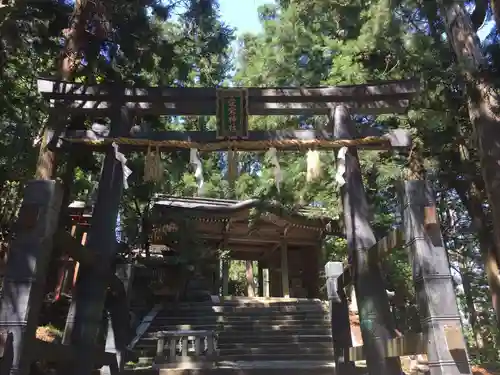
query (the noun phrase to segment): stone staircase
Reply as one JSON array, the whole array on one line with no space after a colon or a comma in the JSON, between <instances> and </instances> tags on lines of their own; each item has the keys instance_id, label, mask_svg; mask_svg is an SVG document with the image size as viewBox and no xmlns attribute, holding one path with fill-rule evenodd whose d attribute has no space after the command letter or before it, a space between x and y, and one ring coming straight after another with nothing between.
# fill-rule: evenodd
<instances>
[{"instance_id":1,"label":"stone staircase","mask_svg":"<svg viewBox=\"0 0 500 375\"><path fill-rule=\"evenodd\" d=\"M166 304L158 313L146 332L137 343L134 349L137 354L144 359L154 357L156 350L156 341L148 337L151 333L160 331L185 330L214 330L217 335L217 361L212 370L237 369L238 373L254 371L264 374L286 370L294 373L309 374L313 369L315 374L332 373L333 361L333 350L330 325L327 309L321 301L305 299L261 298L246 298L242 297L213 302L186 302ZM181 369L169 366L172 371Z\"/></svg>"}]
</instances>

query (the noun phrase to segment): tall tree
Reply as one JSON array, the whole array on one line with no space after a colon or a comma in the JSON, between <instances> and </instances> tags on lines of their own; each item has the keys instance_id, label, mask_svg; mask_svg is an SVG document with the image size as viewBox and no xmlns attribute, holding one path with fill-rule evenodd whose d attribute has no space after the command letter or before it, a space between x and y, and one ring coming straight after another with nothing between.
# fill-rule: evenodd
<instances>
[{"instance_id":1,"label":"tall tree","mask_svg":"<svg viewBox=\"0 0 500 375\"><path fill-rule=\"evenodd\" d=\"M449 42L453 49L460 68L465 85L465 89L468 97L467 104L468 114L472 125L480 159L481 169L489 204L491 209L495 240L495 257L491 256L487 259L487 267L492 268L488 275L491 280L493 303L496 308L499 326L500 324L500 305L499 298L500 286L498 262L500 258L500 195L499 191L500 183L500 134L498 130L500 123L500 111L498 93L498 84L489 73L488 64L485 58L469 15L462 4L454 1L439 1L439 6L445 21L445 25Z\"/></svg>"}]
</instances>

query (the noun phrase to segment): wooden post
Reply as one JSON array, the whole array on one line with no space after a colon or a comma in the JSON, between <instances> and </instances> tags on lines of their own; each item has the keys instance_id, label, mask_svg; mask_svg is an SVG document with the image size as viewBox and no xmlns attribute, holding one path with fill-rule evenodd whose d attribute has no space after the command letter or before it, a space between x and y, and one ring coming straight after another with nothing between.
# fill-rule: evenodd
<instances>
[{"instance_id":1,"label":"wooden post","mask_svg":"<svg viewBox=\"0 0 500 375\"><path fill-rule=\"evenodd\" d=\"M163 360L164 355L165 339L164 337L158 337L157 341L156 360L156 361L161 360L159 361Z\"/></svg>"},{"instance_id":2,"label":"wooden post","mask_svg":"<svg viewBox=\"0 0 500 375\"><path fill-rule=\"evenodd\" d=\"M258 261L258 295L259 297L263 297L264 296L264 292L263 273L263 266L262 261Z\"/></svg>"},{"instance_id":3,"label":"wooden post","mask_svg":"<svg viewBox=\"0 0 500 375\"><path fill-rule=\"evenodd\" d=\"M36 334L39 315L44 296L46 275L49 261L52 250L52 238L57 229L59 213L61 208L62 192L61 186L53 180L29 181L24 191L24 196L16 226L16 235L9 255L4 278L0 312L0 332L12 335L12 342L13 356L9 374L27 375L30 369L32 352L32 344Z\"/></svg>"},{"instance_id":4,"label":"wooden post","mask_svg":"<svg viewBox=\"0 0 500 375\"><path fill-rule=\"evenodd\" d=\"M222 282L221 277L221 263L219 258L216 258L215 263L214 280L213 284L212 293L214 295L219 295Z\"/></svg>"},{"instance_id":5,"label":"wooden post","mask_svg":"<svg viewBox=\"0 0 500 375\"><path fill-rule=\"evenodd\" d=\"M79 262L76 262L74 270L72 286L73 288L75 287L78 276L79 268ZM86 231L82 234L81 245L85 246L87 241L87 233Z\"/></svg>"},{"instance_id":6,"label":"wooden post","mask_svg":"<svg viewBox=\"0 0 500 375\"><path fill-rule=\"evenodd\" d=\"M374 375L401 375L401 366L399 358L385 358L385 341L394 337L395 324L390 313L388 300L378 262L369 262L368 250L377 243L369 221L369 208L362 180L361 172L356 148L350 147L345 156L345 184L341 189L342 200L344 211L344 222L349 251L352 256L355 270L355 286L359 309L360 323L369 374ZM354 123L347 108L343 106L338 106L333 110L334 130L334 136L343 139L353 139L356 132Z\"/></svg>"},{"instance_id":7,"label":"wooden post","mask_svg":"<svg viewBox=\"0 0 500 375\"><path fill-rule=\"evenodd\" d=\"M187 336L182 336L181 341L181 360L182 362L186 362L188 359L188 336L186 335Z\"/></svg>"},{"instance_id":8,"label":"wooden post","mask_svg":"<svg viewBox=\"0 0 500 375\"><path fill-rule=\"evenodd\" d=\"M212 333L211 331L207 337L207 350L206 355L210 357L211 357L214 355L215 347L215 339L213 331Z\"/></svg>"},{"instance_id":9,"label":"wooden post","mask_svg":"<svg viewBox=\"0 0 500 375\"><path fill-rule=\"evenodd\" d=\"M64 174L62 177L62 183L63 193L61 209L60 213L59 226L61 228L69 227L71 224L71 219L69 215L69 209L71 194L75 179L75 169L77 166L75 159L75 151L71 147L67 155L67 162L65 168Z\"/></svg>"},{"instance_id":10,"label":"wooden post","mask_svg":"<svg viewBox=\"0 0 500 375\"><path fill-rule=\"evenodd\" d=\"M173 337L171 337L169 341L169 356L168 361L170 362L174 362L176 361L177 353L177 338Z\"/></svg>"},{"instance_id":11,"label":"wooden post","mask_svg":"<svg viewBox=\"0 0 500 375\"><path fill-rule=\"evenodd\" d=\"M250 297L255 297L254 277L253 272L253 262L248 260L245 262L246 270L247 291L247 296Z\"/></svg>"},{"instance_id":12,"label":"wooden post","mask_svg":"<svg viewBox=\"0 0 500 375\"><path fill-rule=\"evenodd\" d=\"M97 274L92 268L81 265L73 299L67 321L65 336L71 335L71 343L75 348L76 360L72 373L76 375L90 375L94 367L95 360L94 356L97 336L101 325L106 293L109 277ZM88 237L88 246L100 255L100 262L104 268L109 268L110 276L114 273L112 266L116 252L116 222L123 189L124 179L122 164L116 158L114 147L110 146L107 150L99 183L97 198L92 218L92 223ZM129 129L128 114L125 108L119 108L116 117L112 119L112 124L110 136L119 137ZM74 318L74 324L70 321Z\"/></svg>"},{"instance_id":13,"label":"wooden post","mask_svg":"<svg viewBox=\"0 0 500 375\"><path fill-rule=\"evenodd\" d=\"M229 288L229 264L230 266L229 260L223 258L222 263L222 296L228 296Z\"/></svg>"},{"instance_id":14,"label":"wooden post","mask_svg":"<svg viewBox=\"0 0 500 375\"><path fill-rule=\"evenodd\" d=\"M413 180L403 182L402 197L402 203L405 237L412 267L417 300L423 332L429 339L427 343L427 353L431 375L448 375L471 374L466 346L462 331L460 317L449 264L437 217L425 217L426 213L433 212L427 208L435 207L435 200L432 192L425 180Z\"/></svg>"},{"instance_id":15,"label":"wooden post","mask_svg":"<svg viewBox=\"0 0 500 375\"><path fill-rule=\"evenodd\" d=\"M122 372L125 364L125 360L126 348L133 336L130 324L130 317L129 313L130 309L129 302L131 288L134 274L133 275L134 268L133 264L127 263L117 265L116 273L115 286L107 293L106 308L108 312L108 329L106 338L105 351L109 353L115 353L118 367ZM101 370L101 375L106 375L111 374L111 370L110 366L104 366Z\"/></svg>"},{"instance_id":16,"label":"wooden post","mask_svg":"<svg viewBox=\"0 0 500 375\"><path fill-rule=\"evenodd\" d=\"M58 266L58 275L54 298L57 302L63 293L67 292L65 289L67 277L69 272L69 269L72 268L74 269L74 262L70 261L70 257L66 254L57 259ZM73 237L77 237L77 230L80 228L76 225L73 225L70 232ZM62 202L64 202L64 185L63 188L63 195ZM61 223L62 215L60 215L59 224ZM63 211L63 208L60 210Z\"/></svg>"},{"instance_id":17,"label":"wooden post","mask_svg":"<svg viewBox=\"0 0 500 375\"><path fill-rule=\"evenodd\" d=\"M196 336L195 339L195 354L197 358L201 356L201 339L203 339L199 336Z\"/></svg>"},{"instance_id":18,"label":"wooden post","mask_svg":"<svg viewBox=\"0 0 500 375\"><path fill-rule=\"evenodd\" d=\"M339 299L335 301L330 301L331 321L332 336L334 348L335 361L337 368L337 373L345 375L351 375L356 373L355 364L349 359L349 348L352 347L352 339L350 325L348 302L343 285L339 283L337 291Z\"/></svg>"},{"instance_id":19,"label":"wooden post","mask_svg":"<svg viewBox=\"0 0 500 375\"><path fill-rule=\"evenodd\" d=\"M282 297L288 298L290 297L289 286L288 262L288 250L286 241L283 239L281 242L280 248L281 254L281 275L282 293Z\"/></svg>"},{"instance_id":20,"label":"wooden post","mask_svg":"<svg viewBox=\"0 0 500 375\"><path fill-rule=\"evenodd\" d=\"M270 296L270 286L269 271L269 267L268 269L267 267L263 269L263 295L264 297L269 298Z\"/></svg>"}]
</instances>

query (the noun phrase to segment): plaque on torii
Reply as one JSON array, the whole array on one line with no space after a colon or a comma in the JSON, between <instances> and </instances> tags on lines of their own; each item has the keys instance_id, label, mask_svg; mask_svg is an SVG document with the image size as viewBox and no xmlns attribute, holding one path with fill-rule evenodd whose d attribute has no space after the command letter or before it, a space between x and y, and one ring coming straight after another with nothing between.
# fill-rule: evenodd
<instances>
[{"instance_id":1,"label":"plaque on torii","mask_svg":"<svg viewBox=\"0 0 500 375\"><path fill-rule=\"evenodd\" d=\"M217 139L248 139L248 90L244 88L219 88L216 92L217 108L216 106L217 129Z\"/></svg>"}]
</instances>

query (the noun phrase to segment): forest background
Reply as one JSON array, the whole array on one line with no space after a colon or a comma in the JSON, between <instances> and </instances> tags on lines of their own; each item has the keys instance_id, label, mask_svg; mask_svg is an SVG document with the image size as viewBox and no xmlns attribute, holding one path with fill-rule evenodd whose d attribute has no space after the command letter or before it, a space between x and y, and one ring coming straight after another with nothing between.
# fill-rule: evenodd
<instances>
[{"instance_id":1,"label":"forest background","mask_svg":"<svg viewBox=\"0 0 500 375\"><path fill-rule=\"evenodd\" d=\"M38 140L47 118L47 107L37 92L36 78L51 76L87 83L106 82L187 87L210 86L302 86L357 84L369 81L418 78L423 88L406 115L356 118L359 127L387 130L398 127L409 129L424 159L427 175L437 193L439 214L472 356L475 361L492 362L498 358L498 322L492 302L500 291L497 252L493 235L491 206L480 166L481 151L475 141L468 76L453 36L456 31L475 33L485 23L492 25L475 42L482 59L478 74L490 87L498 88L500 73L499 4L492 0L470 2L402 0L276 0L258 8L261 31L242 35L236 39L234 30L222 21L217 0L113 0L103 3L81 0L61 1L19 1L7 2L0 7L0 219L5 243L20 205L24 183L34 176L39 153ZM132 173L122 206L121 216L124 235L132 245L140 245L143 240L141 224L151 198L156 193L189 196L247 199L253 197L277 200L290 207L314 207L319 212L336 218L340 212L339 188L335 182L335 156L333 152L321 152L322 178L306 182L306 161L304 153L290 152L279 155L283 176L281 188L277 191L272 167L262 154L239 153L238 177L233 191L227 181L227 152L203 154L204 191L199 191L187 151L163 155L164 177L158 183L144 182L144 154L127 155ZM404 163L391 153L362 151L360 157L376 234L381 237L392 227L400 224L396 187ZM395 291L394 309L400 329L416 329L414 293L406 254L401 248L383 263L388 288ZM72 199L92 200L100 171L100 156L81 152ZM268 116L250 118L250 129L312 128L325 126L326 119L321 117ZM142 119L154 130L214 130L214 118L150 117ZM324 245L325 260L345 260L345 243L341 239L329 238ZM463 9L466 22L452 25L445 13L453 6ZM235 281L245 278L243 268L235 267L231 275ZM77 126L89 126L85 119L72 119Z\"/></svg>"}]
</instances>

